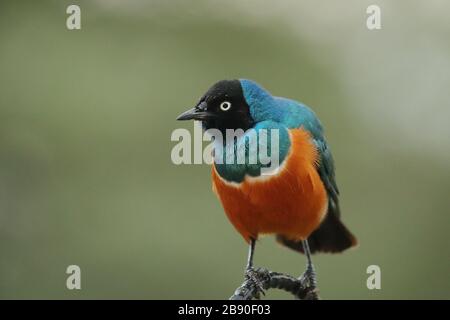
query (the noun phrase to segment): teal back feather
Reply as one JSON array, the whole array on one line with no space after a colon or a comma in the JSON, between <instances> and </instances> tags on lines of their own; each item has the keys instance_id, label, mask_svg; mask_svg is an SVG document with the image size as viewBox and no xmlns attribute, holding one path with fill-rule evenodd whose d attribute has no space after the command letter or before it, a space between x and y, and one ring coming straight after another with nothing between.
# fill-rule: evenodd
<instances>
[{"instance_id":1,"label":"teal back feather","mask_svg":"<svg viewBox=\"0 0 450 320\"><path fill-rule=\"evenodd\" d=\"M250 108L250 113L255 122L270 120L281 124L289 129L298 128L302 126L311 133L314 138L320 138L323 134L322 126L319 120L313 111L305 105L293 100L281 97L274 97L267 91L252 80L240 80L246 101Z\"/></svg>"}]
</instances>

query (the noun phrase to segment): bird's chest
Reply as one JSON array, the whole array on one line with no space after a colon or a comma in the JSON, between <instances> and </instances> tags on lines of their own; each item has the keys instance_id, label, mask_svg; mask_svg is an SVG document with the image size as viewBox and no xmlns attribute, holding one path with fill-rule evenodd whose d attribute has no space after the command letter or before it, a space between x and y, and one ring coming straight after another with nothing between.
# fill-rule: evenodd
<instances>
[{"instance_id":1,"label":"bird's chest","mask_svg":"<svg viewBox=\"0 0 450 320\"><path fill-rule=\"evenodd\" d=\"M229 219L244 238L255 237L259 234L265 233L299 234L308 233L310 229L317 226L322 218L327 201L326 191L315 168L315 155L306 153L314 152L309 145L298 144L288 155L276 174L254 177L247 176L241 183L228 182L219 175L214 166L212 172L213 188L220 200ZM293 135L294 141L305 137ZM303 154L295 148L302 148Z\"/></svg>"}]
</instances>

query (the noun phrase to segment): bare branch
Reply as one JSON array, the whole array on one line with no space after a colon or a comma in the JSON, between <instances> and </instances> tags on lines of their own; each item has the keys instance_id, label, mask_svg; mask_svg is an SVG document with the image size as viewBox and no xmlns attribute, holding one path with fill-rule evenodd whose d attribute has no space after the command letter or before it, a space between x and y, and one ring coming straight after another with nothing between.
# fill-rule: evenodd
<instances>
[{"instance_id":1,"label":"bare branch","mask_svg":"<svg viewBox=\"0 0 450 320\"><path fill-rule=\"evenodd\" d=\"M270 271L264 268L257 268L255 271L255 275L264 289L266 290L274 288L280 289L292 293L295 298L303 300L319 300L317 290L309 286L307 280L303 277L298 278L298 279L286 274ZM260 291L257 284L251 279L246 279L241 286L236 289L234 293L230 298L230 300L243 300L260 299Z\"/></svg>"}]
</instances>

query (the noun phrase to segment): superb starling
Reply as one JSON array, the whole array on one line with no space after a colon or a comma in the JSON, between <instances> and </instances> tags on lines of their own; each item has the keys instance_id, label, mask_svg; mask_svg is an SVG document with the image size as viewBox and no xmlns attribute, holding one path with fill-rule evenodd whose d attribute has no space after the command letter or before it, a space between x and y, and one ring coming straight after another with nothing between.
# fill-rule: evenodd
<instances>
[{"instance_id":1,"label":"superb starling","mask_svg":"<svg viewBox=\"0 0 450 320\"><path fill-rule=\"evenodd\" d=\"M226 136L227 129L242 129L245 133L230 141L224 139L220 142L225 150L237 150L249 137L249 133L252 129L258 133L264 129L271 130L278 129L278 146L279 168L274 174L263 174L262 170L268 164L256 163L229 163L215 156L212 171L213 190L217 195L230 221L249 245L249 252L246 271L246 276L250 278L254 277L253 258L255 242L261 234L275 234L278 241L289 248L306 254L307 266L304 276L308 280L312 287L316 287L316 277L310 254L317 252L340 252L355 245L357 240L340 220L339 191L336 183L333 157L324 136L322 125L313 111L305 105L290 99L273 96L261 86L251 80L242 79L238 80L222 80L213 85L201 98L195 107L179 115L178 120L200 120L205 130L212 129L218 130Z\"/></svg>"}]
</instances>

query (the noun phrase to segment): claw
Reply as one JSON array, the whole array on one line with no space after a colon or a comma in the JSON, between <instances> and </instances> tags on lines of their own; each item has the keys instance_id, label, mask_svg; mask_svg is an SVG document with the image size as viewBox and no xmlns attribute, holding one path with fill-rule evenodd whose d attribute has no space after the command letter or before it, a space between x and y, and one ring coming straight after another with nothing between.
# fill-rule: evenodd
<instances>
[{"instance_id":1,"label":"claw","mask_svg":"<svg viewBox=\"0 0 450 320\"><path fill-rule=\"evenodd\" d=\"M317 300L319 299L317 286L316 274L313 268L307 268L307 269L299 278L302 283L307 289L307 293L305 297L303 298L306 300Z\"/></svg>"},{"instance_id":2,"label":"claw","mask_svg":"<svg viewBox=\"0 0 450 320\"><path fill-rule=\"evenodd\" d=\"M315 289L317 285L316 274L314 270L315 269L312 269L308 268L302 275L300 278L301 281L308 287L314 288Z\"/></svg>"},{"instance_id":3,"label":"claw","mask_svg":"<svg viewBox=\"0 0 450 320\"><path fill-rule=\"evenodd\" d=\"M255 269L251 268L247 268L245 272L245 278L247 281L252 283L256 289L257 290L256 295L258 299L260 298L259 296L261 292L263 296L264 294L265 296L265 291L263 286L259 278L258 272Z\"/></svg>"}]
</instances>

